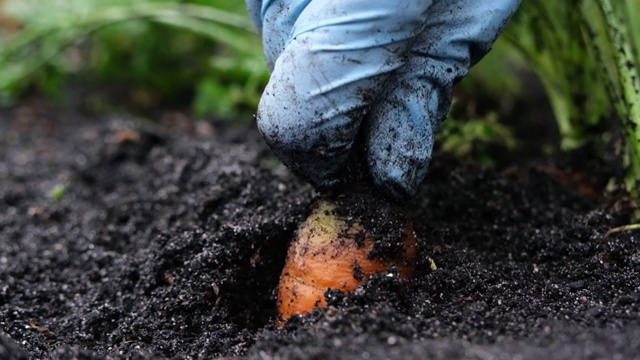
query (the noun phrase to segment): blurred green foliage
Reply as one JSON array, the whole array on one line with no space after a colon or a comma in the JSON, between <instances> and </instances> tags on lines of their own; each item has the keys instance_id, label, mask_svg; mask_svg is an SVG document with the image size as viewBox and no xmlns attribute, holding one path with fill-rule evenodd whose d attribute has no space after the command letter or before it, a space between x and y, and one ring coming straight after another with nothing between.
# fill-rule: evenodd
<instances>
[{"instance_id":1,"label":"blurred green foliage","mask_svg":"<svg viewBox=\"0 0 640 360\"><path fill-rule=\"evenodd\" d=\"M449 117L442 125L437 137L441 143L441 149L459 156L472 157L483 164L488 165L494 165L494 158L489 150L489 146L498 146L502 149L513 150L517 145L516 140L511 131L508 127L498 122L498 115L494 112L490 112L483 116L470 119L460 119L453 117Z\"/></svg>"},{"instance_id":2,"label":"blurred green foliage","mask_svg":"<svg viewBox=\"0 0 640 360\"><path fill-rule=\"evenodd\" d=\"M564 1L540 0L538 1L525 1L503 35L503 39L521 54L538 76L545 88L554 111L559 130L562 137L562 148L567 149L576 148L584 143L588 127L596 125L603 117L610 117L611 110L606 92L599 78L600 67L598 61L591 52L587 40L583 35L583 17L578 7L578 1L570 0Z\"/></svg>"},{"instance_id":3,"label":"blurred green foliage","mask_svg":"<svg viewBox=\"0 0 640 360\"><path fill-rule=\"evenodd\" d=\"M624 130L625 150L622 156L628 171L625 180L626 189L636 198L640 197L640 73L638 69L640 62L640 0L540 0L524 2L503 36L515 50L521 53L542 82L552 105L561 135L563 148L572 149L594 139L588 130L605 120L617 116Z\"/></svg>"},{"instance_id":4,"label":"blurred green foliage","mask_svg":"<svg viewBox=\"0 0 640 360\"><path fill-rule=\"evenodd\" d=\"M143 0L134 1L116 0L4 0L0 14L0 85L0 98L7 104L28 88L35 88L54 97L62 96L64 83L70 76L99 84L118 84L119 95L135 105L143 107L183 103L191 100L193 109L198 115L214 114L221 116L245 115L255 108L262 88L268 77L258 36L246 15L243 1L211 0L207 1Z\"/></svg>"}]
</instances>

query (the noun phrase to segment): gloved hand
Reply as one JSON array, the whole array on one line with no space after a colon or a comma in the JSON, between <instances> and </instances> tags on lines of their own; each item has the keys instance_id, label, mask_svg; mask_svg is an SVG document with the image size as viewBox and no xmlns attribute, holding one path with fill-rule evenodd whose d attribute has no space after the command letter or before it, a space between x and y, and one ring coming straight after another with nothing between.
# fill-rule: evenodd
<instances>
[{"instance_id":1,"label":"gloved hand","mask_svg":"<svg viewBox=\"0 0 640 360\"><path fill-rule=\"evenodd\" d=\"M434 142L434 134L449 109L453 83L464 75L490 48L497 35L517 8L520 0L247 0L248 9L262 34L267 61L272 74L259 105L257 116L258 127L270 147L291 170L316 186L327 188L336 185L350 153L357 134L362 131L366 160L375 185L396 198L411 196L425 177Z\"/></svg>"}]
</instances>

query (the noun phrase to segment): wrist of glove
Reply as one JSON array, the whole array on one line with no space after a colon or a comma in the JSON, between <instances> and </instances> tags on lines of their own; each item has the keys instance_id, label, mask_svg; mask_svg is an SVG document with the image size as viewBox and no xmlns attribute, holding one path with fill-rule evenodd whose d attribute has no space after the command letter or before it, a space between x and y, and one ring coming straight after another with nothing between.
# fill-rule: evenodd
<instances>
[{"instance_id":1,"label":"wrist of glove","mask_svg":"<svg viewBox=\"0 0 640 360\"><path fill-rule=\"evenodd\" d=\"M266 57L272 74L261 100L257 115L258 127L271 148L291 170L314 185L327 188L337 184L359 133L364 139L364 157L373 181L381 190L396 198L411 197L425 177L434 142L434 134L449 108L453 83L487 52L495 38L519 4L520 0L496 0L483 2L472 0L420 0L397 2L382 0L247 0L249 11L262 33Z\"/></svg>"}]
</instances>

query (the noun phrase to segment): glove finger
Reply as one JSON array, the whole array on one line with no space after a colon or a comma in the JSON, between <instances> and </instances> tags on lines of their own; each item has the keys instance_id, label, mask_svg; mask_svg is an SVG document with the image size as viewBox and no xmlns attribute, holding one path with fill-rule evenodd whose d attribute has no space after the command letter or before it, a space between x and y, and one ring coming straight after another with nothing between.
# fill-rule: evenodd
<instances>
[{"instance_id":1,"label":"glove finger","mask_svg":"<svg viewBox=\"0 0 640 360\"><path fill-rule=\"evenodd\" d=\"M402 199L414 195L419 185L426 176L428 164L431 156L438 124L436 117L438 105L432 107L428 104L446 102L449 95L448 89L436 89L429 83L416 84L411 78L404 81L397 81L390 87L394 90L387 94L367 116L366 122L367 130L366 143L367 159L371 175L375 184L389 195L398 199Z\"/></svg>"},{"instance_id":2,"label":"glove finger","mask_svg":"<svg viewBox=\"0 0 640 360\"><path fill-rule=\"evenodd\" d=\"M470 67L476 63L490 50L492 45L520 4L522 0L496 0L488 1L466 0L436 0L430 10L425 29L413 45L411 51L411 56L431 59L429 66L422 68L423 63L414 64L412 70L416 75L429 77L442 83L450 82L465 75Z\"/></svg>"},{"instance_id":3,"label":"glove finger","mask_svg":"<svg viewBox=\"0 0 640 360\"><path fill-rule=\"evenodd\" d=\"M362 117L378 94L389 75L404 64L405 54L414 38L421 33L430 1L420 0L397 2L382 0L315 0L307 5L296 21L284 50L276 60L273 73L260 102L257 119L259 128L269 145L287 166L307 180L318 186L332 186L348 155L360 125Z\"/></svg>"},{"instance_id":4,"label":"glove finger","mask_svg":"<svg viewBox=\"0 0 640 360\"><path fill-rule=\"evenodd\" d=\"M388 86L388 91L367 116L367 157L374 183L398 199L413 195L425 177L435 138L434 134L447 113L451 103L452 84L467 73L470 66L479 60L490 49L491 45L519 4L520 0L497 0L480 2L475 0L441 0L435 2L429 10L425 28L411 48L408 61L397 73Z\"/></svg>"}]
</instances>

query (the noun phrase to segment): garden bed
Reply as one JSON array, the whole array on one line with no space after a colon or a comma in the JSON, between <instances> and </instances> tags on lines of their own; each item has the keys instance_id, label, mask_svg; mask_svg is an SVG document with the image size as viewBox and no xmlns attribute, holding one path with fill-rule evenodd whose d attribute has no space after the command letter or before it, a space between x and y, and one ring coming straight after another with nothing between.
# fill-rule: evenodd
<instances>
[{"instance_id":1,"label":"garden bed","mask_svg":"<svg viewBox=\"0 0 640 360\"><path fill-rule=\"evenodd\" d=\"M0 358L102 359L107 358L204 358L244 356L250 358L436 358L506 359L635 358L640 354L640 235L630 231L604 236L608 229L626 223L630 210L625 200L600 196L614 166L604 167L602 159L575 156L568 159L513 161L512 165L488 168L441 153L434 155L428 178L415 200L413 217L419 241L419 264L412 280L400 281L392 272L372 278L351 295L328 292L329 307L290 321L283 329L277 328L274 292L290 240L309 210L314 194L312 188L293 177L270 153L252 124L234 125L196 121L178 113L165 113L157 123L146 123L118 117L98 118L33 100L0 112Z\"/></svg>"}]
</instances>

